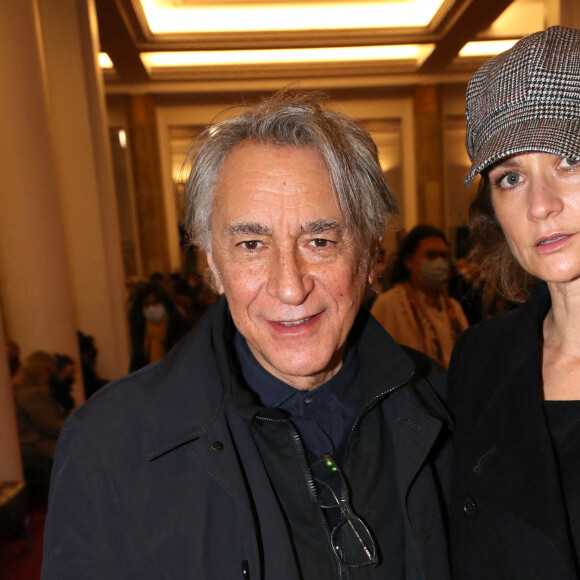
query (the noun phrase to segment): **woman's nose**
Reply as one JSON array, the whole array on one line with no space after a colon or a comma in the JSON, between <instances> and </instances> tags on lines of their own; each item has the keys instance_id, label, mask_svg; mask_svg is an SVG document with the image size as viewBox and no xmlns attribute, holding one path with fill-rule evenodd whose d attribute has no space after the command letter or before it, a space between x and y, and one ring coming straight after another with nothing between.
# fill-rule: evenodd
<instances>
[{"instance_id":1,"label":"woman's nose","mask_svg":"<svg viewBox=\"0 0 580 580\"><path fill-rule=\"evenodd\" d=\"M528 216L531 219L545 219L553 214L558 213L563 209L562 192L563 183L556 177L540 175L533 178L529 191Z\"/></svg>"}]
</instances>

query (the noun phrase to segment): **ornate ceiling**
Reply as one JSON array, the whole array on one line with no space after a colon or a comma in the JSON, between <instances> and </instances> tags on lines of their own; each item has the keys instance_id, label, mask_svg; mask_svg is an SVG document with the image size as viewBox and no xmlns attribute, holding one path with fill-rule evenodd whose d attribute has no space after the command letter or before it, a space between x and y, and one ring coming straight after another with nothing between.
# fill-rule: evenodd
<instances>
[{"instance_id":1,"label":"ornate ceiling","mask_svg":"<svg viewBox=\"0 0 580 580\"><path fill-rule=\"evenodd\" d=\"M363 90L375 87L465 81L490 55L475 57L459 57L459 52L470 41L517 39L546 25L546 0L434 0L346 1L270 0L266 2L191 0L96 0L101 49L109 55L115 68L105 74L107 92L112 93L143 91L154 93L184 93L202 90L267 90L295 82L305 87L327 89L356 88ZM222 12L207 13L209 22L219 23L214 28L185 32L154 32L157 25L151 18L153 8L159 11L170 10L170 22L180 23L192 9L213 10L235 9L241 23L252 24L257 9L267 8L276 16L270 30L258 26L249 30L220 30L219 24L225 20ZM287 23L289 12L274 12L292 7L294 12L304 9L320 12L329 9L337 13L349 5L367 22L364 26L323 26L309 23L305 28L297 29ZM282 49L297 51L282 62L202 65L201 56L223 56L233 49L254 57L266 49L273 49L279 54ZM400 24L391 26L379 17L383 5L398 5L399 14L416 16L413 11L426 10L427 2L435 2L434 13L424 26ZM143 54L172 52L193 51L200 59L194 64L164 67L144 63ZM329 60L315 56L313 61L302 61L301 56L306 50L319 48L341 49ZM401 45L419 45L418 53L389 59L381 55ZM370 46L370 55L354 62L341 54L347 46L359 51Z\"/></svg>"}]
</instances>

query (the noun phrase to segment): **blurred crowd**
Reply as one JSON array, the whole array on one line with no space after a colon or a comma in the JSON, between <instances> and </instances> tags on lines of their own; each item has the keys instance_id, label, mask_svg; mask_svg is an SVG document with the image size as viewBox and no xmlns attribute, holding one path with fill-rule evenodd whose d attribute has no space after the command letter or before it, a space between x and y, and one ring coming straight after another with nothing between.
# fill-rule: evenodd
<instances>
[{"instance_id":1,"label":"blurred crowd","mask_svg":"<svg viewBox=\"0 0 580 580\"><path fill-rule=\"evenodd\" d=\"M48 480L58 437L66 419L78 403L74 398L73 387L79 369L71 355L60 353L50 353L39 349L22 360L19 344L9 339L6 344L9 369L13 386L19 437L25 477L28 481ZM131 278L127 280L127 312L131 342L131 359L129 371L136 370L163 357L182 336L195 325L203 313L218 298L204 284L199 275L190 275L153 273L148 279ZM78 341L85 400L92 396L109 381L99 376L97 369L98 350L94 337L79 331Z\"/></svg>"}]
</instances>

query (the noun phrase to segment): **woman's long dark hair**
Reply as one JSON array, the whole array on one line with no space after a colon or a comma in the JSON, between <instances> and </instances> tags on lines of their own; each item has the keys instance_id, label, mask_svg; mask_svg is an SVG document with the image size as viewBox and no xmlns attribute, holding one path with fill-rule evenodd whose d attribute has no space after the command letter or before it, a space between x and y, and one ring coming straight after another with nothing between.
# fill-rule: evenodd
<instances>
[{"instance_id":1,"label":"woman's long dark hair","mask_svg":"<svg viewBox=\"0 0 580 580\"><path fill-rule=\"evenodd\" d=\"M491 196L491 187L486 171L481 176L478 192L475 199L470 206L471 250L469 260L479 265L484 278L484 303L488 303L497 294L514 301L524 301L538 280L522 268L514 256L509 246L504 233L494 211Z\"/></svg>"}]
</instances>

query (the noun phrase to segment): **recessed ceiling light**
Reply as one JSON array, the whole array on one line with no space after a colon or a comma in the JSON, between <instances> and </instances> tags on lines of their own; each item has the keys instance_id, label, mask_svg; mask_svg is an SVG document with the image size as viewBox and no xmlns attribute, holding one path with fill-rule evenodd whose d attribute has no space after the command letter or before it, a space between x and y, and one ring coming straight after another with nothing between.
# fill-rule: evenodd
<instances>
[{"instance_id":1,"label":"recessed ceiling light","mask_svg":"<svg viewBox=\"0 0 580 580\"><path fill-rule=\"evenodd\" d=\"M227 51L150 52L141 54L141 58L145 66L149 69L164 67L196 67L226 65L299 63L346 62L391 60L411 60L419 66L428 57L434 48L431 43L421 45L397 45L379 46L301 49L249 50Z\"/></svg>"},{"instance_id":2,"label":"recessed ceiling light","mask_svg":"<svg viewBox=\"0 0 580 580\"><path fill-rule=\"evenodd\" d=\"M232 5L225 7L181 5L165 0L139 0L150 30L154 34L197 32L308 30L330 30L368 28L424 27L429 24L445 0L434 0L352 1L332 3L286 3L278 5L265 3L261 5L254 3Z\"/></svg>"},{"instance_id":3,"label":"recessed ceiling light","mask_svg":"<svg viewBox=\"0 0 580 580\"><path fill-rule=\"evenodd\" d=\"M98 60L100 68L105 69L111 69L113 68L113 64L108 54L104 52L100 52L98 56Z\"/></svg>"},{"instance_id":4,"label":"recessed ceiling light","mask_svg":"<svg viewBox=\"0 0 580 580\"><path fill-rule=\"evenodd\" d=\"M512 39L508 40L480 41L468 42L459 53L459 57L489 56L493 56L511 48L517 43L519 39Z\"/></svg>"}]
</instances>

